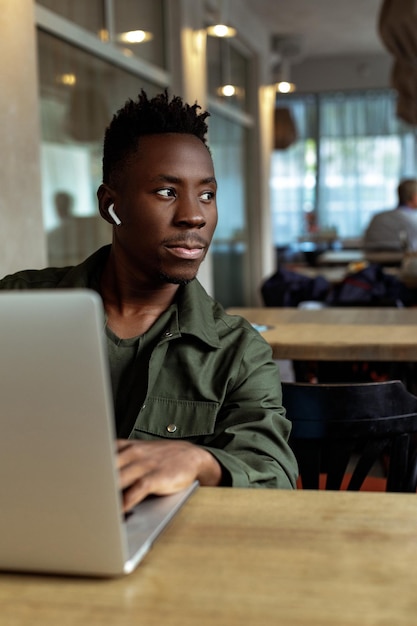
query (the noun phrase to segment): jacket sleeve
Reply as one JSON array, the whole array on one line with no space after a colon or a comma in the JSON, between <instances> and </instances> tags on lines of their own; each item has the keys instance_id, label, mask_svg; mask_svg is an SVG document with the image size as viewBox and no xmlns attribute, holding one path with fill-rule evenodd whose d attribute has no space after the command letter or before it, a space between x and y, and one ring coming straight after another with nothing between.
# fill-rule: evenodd
<instances>
[{"instance_id":1,"label":"jacket sleeve","mask_svg":"<svg viewBox=\"0 0 417 626\"><path fill-rule=\"evenodd\" d=\"M295 487L298 470L296 459L288 444L291 425L285 416L285 410L282 406L282 397L278 366L272 359L270 347L261 336L253 334L249 344L244 346L236 356L239 360L236 377L229 382L229 389L217 418L215 431L204 446L212 453L223 467L224 475L223 484L238 487L262 487L291 489Z\"/></svg>"}]
</instances>

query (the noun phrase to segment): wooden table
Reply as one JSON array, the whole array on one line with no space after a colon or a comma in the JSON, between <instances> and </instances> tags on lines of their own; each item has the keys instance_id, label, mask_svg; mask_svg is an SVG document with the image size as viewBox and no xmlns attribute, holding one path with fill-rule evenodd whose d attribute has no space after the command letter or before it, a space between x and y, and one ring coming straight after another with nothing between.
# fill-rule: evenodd
<instances>
[{"instance_id":1,"label":"wooden table","mask_svg":"<svg viewBox=\"0 0 417 626\"><path fill-rule=\"evenodd\" d=\"M329 250L322 253L318 256L317 261L318 265L347 265L350 263L355 263L366 260L364 254L361 250L353 249L355 250L343 249L341 250Z\"/></svg>"},{"instance_id":2,"label":"wooden table","mask_svg":"<svg viewBox=\"0 0 417 626\"><path fill-rule=\"evenodd\" d=\"M404 252L400 251L377 251L365 250L363 253L366 260L372 263L376 263L384 265L388 265L393 264L400 265L404 256Z\"/></svg>"},{"instance_id":3,"label":"wooden table","mask_svg":"<svg viewBox=\"0 0 417 626\"><path fill-rule=\"evenodd\" d=\"M301 275L314 279L321 276L333 285L341 283L348 273L348 266L335 266L331 267L321 266L313 266L297 264L286 264L283 268Z\"/></svg>"},{"instance_id":4,"label":"wooden table","mask_svg":"<svg viewBox=\"0 0 417 626\"><path fill-rule=\"evenodd\" d=\"M389 265L393 264L400 265L404 255L404 252L398 251L378 251L351 249L343 249L341 250L329 250L322 253L318 256L317 263L320 265L336 266L365 261L382 265Z\"/></svg>"},{"instance_id":5,"label":"wooden table","mask_svg":"<svg viewBox=\"0 0 417 626\"><path fill-rule=\"evenodd\" d=\"M413 494L294 491L200 488L180 512L135 572L127 577L113 580L96 580L39 576L0 575L0 625L5 626L160 626L320 626L415 625L417 620L417 595L414 587L417 576L417 497Z\"/></svg>"},{"instance_id":6,"label":"wooden table","mask_svg":"<svg viewBox=\"0 0 417 626\"><path fill-rule=\"evenodd\" d=\"M291 308L260 307L262 308L236 308L228 309L228 313L241 315L252 323L271 326L271 329L261 333L272 348L275 359L304 360L326 360L330 361L355 360L411 362L417 362L417 308L365 307L361 308L345 307L341 308L331 307L314 310Z\"/></svg>"}]
</instances>

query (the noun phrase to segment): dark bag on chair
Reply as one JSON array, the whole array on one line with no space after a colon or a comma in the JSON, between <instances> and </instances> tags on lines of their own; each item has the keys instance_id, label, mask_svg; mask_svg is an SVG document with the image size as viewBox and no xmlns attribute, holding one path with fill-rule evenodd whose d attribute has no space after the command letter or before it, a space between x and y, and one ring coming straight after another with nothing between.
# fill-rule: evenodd
<instances>
[{"instance_id":1,"label":"dark bag on chair","mask_svg":"<svg viewBox=\"0 0 417 626\"><path fill-rule=\"evenodd\" d=\"M261 287L261 293L265 306L278 307L297 307L300 302L305 301L323 301L329 292L330 284L324 277L320 276L312 278L284 269L280 269L264 282Z\"/></svg>"},{"instance_id":2,"label":"dark bag on chair","mask_svg":"<svg viewBox=\"0 0 417 626\"><path fill-rule=\"evenodd\" d=\"M326 303L331 306L404 306L404 287L398 278L384 272L381 266L377 264L371 264L361 270L347 275L342 282L331 289L326 299Z\"/></svg>"}]
</instances>

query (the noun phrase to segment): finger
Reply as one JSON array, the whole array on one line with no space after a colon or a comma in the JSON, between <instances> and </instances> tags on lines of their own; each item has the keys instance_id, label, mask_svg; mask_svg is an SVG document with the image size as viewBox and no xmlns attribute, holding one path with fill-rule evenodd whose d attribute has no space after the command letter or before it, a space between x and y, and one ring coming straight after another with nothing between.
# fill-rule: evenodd
<instances>
[{"instance_id":1,"label":"finger","mask_svg":"<svg viewBox=\"0 0 417 626\"><path fill-rule=\"evenodd\" d=\"M127 488L122 491L123 507L124 512L127 512L148 496L151 492L147 486L139 480L134 483L134 484Z\"/></svg>"},{"instance_id":2,"label":"finger","mask_svg":"<svg viewBox=\"0 0 417 626\"><path fill-rule=\"evenodd\" d=\"M185 480L173 481L161 478L156 471L145 475L140 479L136 480L132 485L123 490L123 506L124 512L128 511L145 498L151 494L159 496L170 495L179 491L189 486L192 482Z\"/></svg>"},{"instance_id":3,"label":"finger","mask_svg":"<svg viewBox=\"0 0 417 626\"><path fill-rule=\"evenodd\" d=\"M123 506L125 511L129 510L149 495L166 495L174 492L174 490L167 485L162 485L158 472L152 471L143 474L140 478L136 478L133 482L126 487L122 489L123 501Z\"/></svg>"},{"instance_id":4,"label":"finger","mask_svg":"<svg viewBox=\"0 0 417 626\"><path fill-rule=\"evenodd\" d=\"M116 442L116 451L118 452L123 450L131 446L131 441L126 439L117 439Z\"/></svg>"},{"instance_id":5,"label":"finger","mask_svg":"<svg viewBox=\"0 0 417 626\"><path fill-rule=\"evenodd\" d=\"M134 446L130 441L126 440L117 440L117 451L116 462L118 469L120 469L132 463L137 459L138 455L139 448L137 444Z\"/></svg>"},{"instance_id":6,"label":"finger","mask_svg":"<svg viewBox=\"0 0 417 626\"><path fill-rule=\"evenodd\" d=\"M130 463L119 465L119 485L121 489L125 489L131 486L136 482L141 480L146 474L146 469L141 463L137 462L130 462Z\"/></svg>"}]
</instances>

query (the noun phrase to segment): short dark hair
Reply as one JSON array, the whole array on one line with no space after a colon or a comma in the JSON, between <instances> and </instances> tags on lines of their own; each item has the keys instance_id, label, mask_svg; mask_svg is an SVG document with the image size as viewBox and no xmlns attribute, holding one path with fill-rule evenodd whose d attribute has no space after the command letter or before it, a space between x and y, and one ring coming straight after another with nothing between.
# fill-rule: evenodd
<instances>
[{"instance_id":1,"label":"short dark hair","mask_svg":"<svg viewBox=\"0 0 417 626\"><path fill-rule=\"evenodd\" d=\"M197 103L190 105L183 102L182 98L175 96L169 101L167 90L150 99L142 88L136 101L129 99L125 104L113 117L105 132L103 151L103 183L114 184L122 172L123 167L138 150L138 141L142 136L155 134L170 133L179 133L196 135L206 146L207 125L205 121L209 114L208 112L197 113L201 108Z\"/></svg>"},{"instance_id":2,"label":"short dark hair","mask_svg":"<svg viewBox=\"0 0 417 626\"><path fill-rule=\"evenodd\" d=\"M407 205L408 202L416 195L417 191L417 179L403 179L398 186L398 195L399 205L401 206Z\"/></svg>"}]
</instances>

